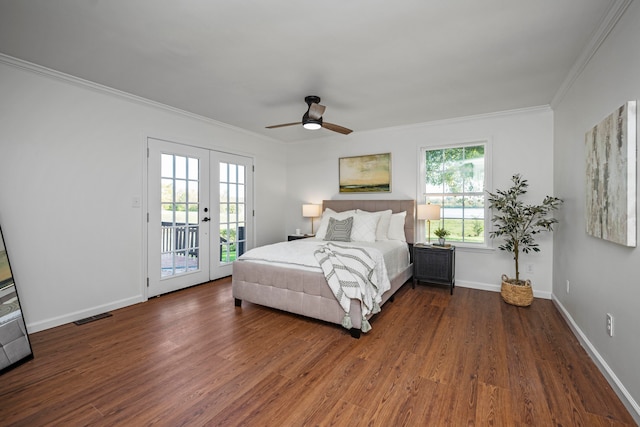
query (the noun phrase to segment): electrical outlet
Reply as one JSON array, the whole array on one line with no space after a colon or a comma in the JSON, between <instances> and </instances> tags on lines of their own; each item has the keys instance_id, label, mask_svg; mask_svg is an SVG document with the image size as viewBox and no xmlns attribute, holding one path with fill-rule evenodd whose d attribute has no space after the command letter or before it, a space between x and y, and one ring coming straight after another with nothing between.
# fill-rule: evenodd
<instances>
[{"instance_id":1,"label":"electrical outlet","mask_svg":"<svg viewBox=\"0 0 640 427\"><path fill-rule=\"evenodd\" d=\"M566 293L568 294L570 291L570 282L567 278L566 283Z\"/></svg>"},{"instance_id":2,"label":"electrical outlet","mask_svg":"<svg viewBox=\"0 0 640 427\"><path fill-rule=\"evenodd\" d=\"M527 264L526 267L526 272L530 274L533 274L534 273L533 264Z\"/></svg>"},{"instance_id":3,"label":"electrical outlet","mask_svg":"<svg viewBox=\"0 0 640 427\"><path fill-rule=\"evenodd\" d=\"M606 316L606 324L607 332L610 337L613 337L614 333L614 320L613 316L609 313L607 313Z\"/></svg>"}]
</instances>

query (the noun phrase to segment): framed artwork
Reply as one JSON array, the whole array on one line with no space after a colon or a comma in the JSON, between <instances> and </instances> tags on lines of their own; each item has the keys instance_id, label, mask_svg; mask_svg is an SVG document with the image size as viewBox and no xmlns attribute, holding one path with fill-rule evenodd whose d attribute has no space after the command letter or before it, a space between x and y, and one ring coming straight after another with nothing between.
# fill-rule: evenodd
<instances>
[{"instance_id":1,"label":"framed artwork","mask_svg":"<svg viewBox=\"0 0 640 427\"><path fill-rule=\"evenodd\" d=\"M630 101L621 106L585 134L586 170L586 204L585 208L586 232L592 236L630 247L636 247L636 105L636 101Z\"/></svg>"},{"instance_id":2,"label":"framed artwork","mask_svg":"<svg viewBox=\"0 0 640 427\"><path fill-rule=\"evenodd\" d=\"M384 192L391 192L391 153L385 153L383 154L378 154L348 157L339 158L339 193Z\"/></svg>"}]
</instances>

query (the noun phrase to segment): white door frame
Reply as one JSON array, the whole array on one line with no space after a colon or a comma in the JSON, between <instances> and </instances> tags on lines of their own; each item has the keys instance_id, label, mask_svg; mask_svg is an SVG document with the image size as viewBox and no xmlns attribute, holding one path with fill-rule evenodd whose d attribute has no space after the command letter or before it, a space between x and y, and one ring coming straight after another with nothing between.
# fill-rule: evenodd
<instances>
[{"instance_id":1,"label":"white door frame","mask_svg":"<svg viewBox=\"0 0 640 427\"><path fill-rule=\"evenodd\" d=\"M142 233L141 240L141 267L140 271L141 277L141 295L144 301L149 299L149 270L148 261L148 223L147 221L149 209L148 178L148 156L149 154L148 143L150 139L154 139L171 143L192 146L198 148L245 157L251 160L251 169L247 174L247 182L253 190L255 183L254 177L255 167L255 158L252 154L239 151L235 152L226 148L211 146L205 144L193 143L184 143L176 142L165 138L146 135L142 139L141 145L142 149L141 157L143 165L142 170L142 198L141 203L135 198L133 202L134 207L141 206L141 212ZM252 190L248 199L251 205L251 212L247 214L247 227L250 227L247 237L247 245L246 250L250 249L254 246L256 233L255 224L255 192Z\"/></svg>"}]
</instances>

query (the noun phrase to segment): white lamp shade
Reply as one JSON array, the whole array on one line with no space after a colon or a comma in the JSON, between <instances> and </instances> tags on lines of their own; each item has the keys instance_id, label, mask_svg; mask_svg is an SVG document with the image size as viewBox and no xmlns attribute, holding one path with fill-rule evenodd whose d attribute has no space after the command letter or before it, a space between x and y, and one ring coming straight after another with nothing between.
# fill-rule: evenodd
<instances>
[{"instance_id":1,"label":"white lamp shade","mask_svg":"<svg viewBox=\"0 0 640 427\"><path fill-rule=\"evenodd\" d=\"M417 220L440 220L440 205L425 204L423 205L418 205L417 210Z\"/></svg>"},{"instance_id":2,"label":"white lamp shade","mask_svg":"<svg viewBox=\"0 0 640 427\"><path fill-rule=\"evenodd\" d=\"M302 216L307 218L311 217L312 218L319 217L321 214L321 205L313 204L303 204L302 207Z\"/></svg>"}]
</instances>

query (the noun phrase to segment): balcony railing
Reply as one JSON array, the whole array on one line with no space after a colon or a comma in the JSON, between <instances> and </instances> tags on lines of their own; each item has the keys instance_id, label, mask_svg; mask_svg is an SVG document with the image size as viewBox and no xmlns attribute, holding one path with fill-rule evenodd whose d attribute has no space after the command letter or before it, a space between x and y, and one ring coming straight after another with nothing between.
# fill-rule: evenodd
<instances>
[{"instance_id":1,"label":"balcony railing","mask_svg":"<svg viewBox=\"0 0 640 427\"><path fill-rule=\"evenodd\" d=\"M170 222L162 222L162 237L161 239L162 245L161 249L163 253L174 251L188 251L188 254L192 256L197 256L199 247L198 236L198 225L192 225L188 226L178 223L174 224Z\"/></svg>"},{"instance_id":2,"label":"balcony railing","mask_svg":"<svg viewBox=\"0 0 640 427\"><path fill-rule=\"evenodd\" d=\"M161 242L161 249L162 253L179 252L184 251L186 256L197 257L199 253L199 235L198 230L199 226L195 225L187 225L183 223L161 222L162 233ZM239 226L237 232L237 242L229 242L230 250L233 254L238 256L243 254L245 250L245 227ZM233 261L236 257L226 253L226 251L220 250L220 261L227 262ZM225 246L228 242L225 238L221 236L220 241L221 246Z\"/></svg>"}]
</instances>

